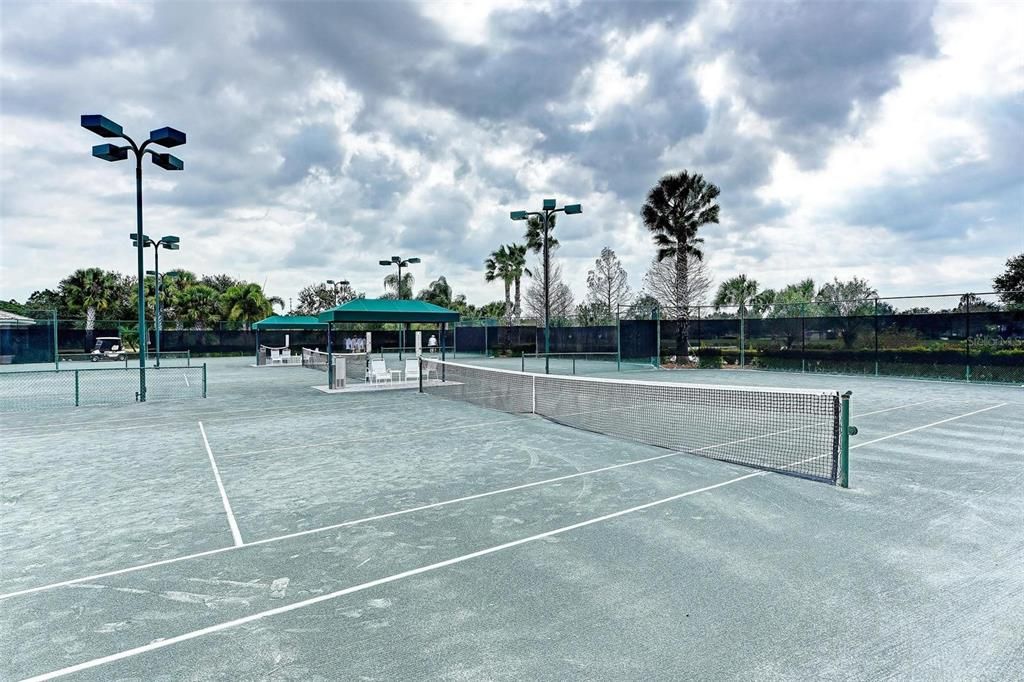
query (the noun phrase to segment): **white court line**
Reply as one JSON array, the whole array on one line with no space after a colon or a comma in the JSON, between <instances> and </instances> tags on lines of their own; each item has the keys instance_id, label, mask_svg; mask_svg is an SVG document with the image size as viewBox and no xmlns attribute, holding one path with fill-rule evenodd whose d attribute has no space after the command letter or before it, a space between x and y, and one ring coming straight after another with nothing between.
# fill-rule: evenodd
<instances>
[{"instance_id":1,"label":"white court line","mask_svg":"<svg viewBox=\"0 0 1024 682\"><path fill-rule=\"evenodd\" d=\"M186 387L190 387L190 385L187 374L184 374L182 375L185 381L186 385Z\"/></svg>"},{"instance_id":2,"label":"white court line","mask_svg":"<svg viewBox=\"0 0 1024 682\"><path fill-rule=\"evenodd\" d=\"M234 541L236 548L244 545L225 490L202 422L200 421L198 424L220 494Z\"/></svg>"},{"instance_id":3,"label":"white court line","mask_svg":"<svg viewBox=\"0 0 1024 682\"><path fill-rule=\"evenodd\" d=\"M674 451L644 459L625 462L585 471L475 494L367 517L253 541L246 544L219 548L83 577L57 582L0 595L0 600L101 579L223 553L245 547L257 546L325 532L342 528L447 506L572 479L618 469L744 442L751 439L747 438L688 451ZM853 415L853 419L916 406L934 401L929 400ZM790 465L795 466L821 457L815 457ZM769 437L788 431L754 437Z\"/></svg>"},{"instance_id":4,"label":"white court line","mask_svg":"<svg viewBox=\"0 0 1024 682\"><path fill-rule=\"evenodd\" d=\"M41 682L114 662L266 618L303 608L351 594L464 562L610 520L739 482L754 477L766 475L767 472L756 472L722 482L614 512L580 522L441 561L279 607L168 638L156 640L145 645L88 661L30 678L23 682Z\"/></svg>"},{"instance_id":5,"label":"white court line","mask_svg":"<svg viewBox=\"0 0 1024 682\"><path fill-rule=\"evenodd\" d=\"M1001 403L995 405L941 420L924 425L881 437L875 439L849 446L851 450L886 440L918 431L938 425L1002 407L1009 403Z\"/></svg>"}]
</instances>

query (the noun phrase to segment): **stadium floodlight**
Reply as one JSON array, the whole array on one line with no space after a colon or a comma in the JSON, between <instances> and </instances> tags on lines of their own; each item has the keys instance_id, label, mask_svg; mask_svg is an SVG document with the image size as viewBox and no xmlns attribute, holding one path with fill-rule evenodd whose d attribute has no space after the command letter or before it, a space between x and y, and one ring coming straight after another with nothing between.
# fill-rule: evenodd
<instances>
[{"instance_id":1,"label":"stadium floodlight","mask_svg":"<svg viewBox=\"0 0 1024 682\"><path fill-rule=\"evenodd\" d=\"M403 258L400 256L392 256L390 260L380 260L379 264L386 267L394 265L398 267L398 277L396 281L397 298L402 300L402 268L414 264L420 263L421 259L417 257Z\"/></svg>"},{"instance_id":2,"label":"stadium floodlight","mask_svg":"<svg viewBox=\"0 0 1024 682\"><path fill-rule=\"evenodd\" d=\"M331 286L334 293L334 306L340 305L338 300L340 291L342 288L350 285L349 280L339 280L327 279L326 283Z\"/></svg>"},{"instance_id":3,"label":"stadium floodlight","mask_svg":"<svg viewBox=\"0 0 1024 682\"><path fill-rule=\"evenodd\" d=\"M102 137L110 138L123 136L123 130L122 126L101 115L81 115L81 126L86 129Z\"/></svg>"},{"instance_id":4,"label":"stadium floodlight","mask_svg":"<svg viewBox=\"0 0 1024 682\"><path fill-rule=\"evenodd\" d=\"M514 221L526 220L531 217L535 217L539 219L541 231L542 245L543 284L544 306L544 323L545 353L550 353L550 251L549 247L550 237L550 232L553 226L552 217L559 212L563 212L568 215L582 214L582 204L571 204L558 209L556 199L544 199L542 205L542 212L532 212L521 210L510 212L510 219Z\"/></svg>"},{"instance_id":5,"label":"stadium floodlight","mask_svg":"<svg viewBox=\"0 0 1024 682\"><path fill-rule=\"evenodd\" d=\"M186 143L186 134L171 127L166 127L150 132L150 141L154 144L167 148L175 147Z\"/></svg>"},{"instance_id":6,"label":"stadium floodlight","mask_svg":"<svg viewBox=\"0 0 1024 682\"><path fill-rule=\"evenodd\" d=\"M186 134L176 129L168 127L152 130L149 137L141 145L124 133L122 126L99 114L81 115L80 122L82 127L104 138L119 138L128 142L127 146L107 144L93 147L91 155L106 161L126 160L129 150L134 154L136 162L136 214L137 230L131 237L133 246L137 251L137 303L139 350L139 386L138 401L146 402L146 366L148 338L146 323L144 248L154 246L158 252L160 246L177 251L178 238L174 237L172 242L165 239L155 243L143 233L142 158L147 153L152 155L154 164L166 170L183 170L184 162L171 154L154 152L146 148L153 144L168 148L186 144ZM159 364L159 312L155 320L157 351L157 364ZM159 279L157 275L157 289L156 304L159 311Z\"/></svg>"},{"instance_id":7,"label":"stadium floodlight","mask_svg":"<svg viewBox=\"0 0 1024 682\"><path fill-rule=\"evenodd\" d=\"M184 165L182 160L168 153L152 153L153 161L154 164L166 170L175 171L183 170Z\"/></svg>"},{"instance_id":8,"label":"stadium floodlight","mask_svg":"<svg viewBox=\"0 0 1024 682\"><path fill-rule=\"evenodd\" d=\"M92 146L92 156L110 162L114 162L127 159L129 147L108 144Z\"/></svg>"}]
</instances>

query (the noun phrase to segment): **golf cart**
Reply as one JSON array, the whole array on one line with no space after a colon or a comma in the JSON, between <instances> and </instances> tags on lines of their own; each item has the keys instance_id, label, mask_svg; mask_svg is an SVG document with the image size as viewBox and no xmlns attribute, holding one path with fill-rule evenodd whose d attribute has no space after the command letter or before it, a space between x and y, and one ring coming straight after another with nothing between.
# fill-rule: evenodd
<instances>
[{"instance_id":1,"label":"golf cart","mask_svg":"<svg viewBox=\"0 0 1024 682\"><path fill-rule=\"evenodd\" d=\"M122 341L120 337L97 337L95 346L90 355L90 361L95 362L106 360L123 361L127 358Z\"/></svg>"}]
</instances>

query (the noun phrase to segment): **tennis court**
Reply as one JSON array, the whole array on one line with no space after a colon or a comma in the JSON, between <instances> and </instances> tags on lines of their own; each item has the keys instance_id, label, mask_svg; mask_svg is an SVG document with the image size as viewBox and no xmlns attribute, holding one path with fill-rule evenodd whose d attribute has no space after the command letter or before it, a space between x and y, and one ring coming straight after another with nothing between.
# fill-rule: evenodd
<instances>
[{"instance_id":1,"label":"tennis court","mask_svg":"<svg viewBox=\"0 0 1024 682\"><path fill-rule=\"evenodd\" d=\"M319 380L314 372L252 370L250 358L208 359L208 399L4 414L0 543L0 679L454 679L916 678L921 679L1008 679L1024 670L1024 453L1024 389L1018 387L722 370L615 372L590 376L853 394L850 489L611 436L528 414L516 414L416 390L324 394L309 388ZM644 425L671 435L680 421ZM459 359L486 369L503 363ZM734 412L739 421L757 420L756 413Z\"/></svg>"}]
</instances>

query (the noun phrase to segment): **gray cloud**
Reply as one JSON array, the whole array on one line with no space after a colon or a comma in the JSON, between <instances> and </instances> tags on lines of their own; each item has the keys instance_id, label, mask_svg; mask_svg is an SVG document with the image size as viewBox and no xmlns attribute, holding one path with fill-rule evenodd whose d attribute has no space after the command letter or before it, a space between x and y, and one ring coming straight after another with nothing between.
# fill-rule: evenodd
<instances>
[{"instance_id":1,"label":"gray cloud","mask_svg":"<svg viewBox=\"0 0 1024 682\"><path fill-rule=\"evenodd\" d=\"M423 257L418 286L443 274L481 303L501 294L481 281L480 262L498 244L522 240L521 225L508 222L508 208L533 207L547 194L584 202L586 214L558 225L569 273L610 244L627 260L636 285L651 256L637 216L645 194L662 174L689 168L722 187L723 225L706 229L707 245L731 268L736 259L768 267L784 249L762 227L785 225L796 209L763 194L781 152L792 154L803 168L818 167L836 145L859 134L879 116L879 100L899 86L907 56L932 61L939 52L931 3L750 3L737 5L725 27L706 19L718 13L699 3L614 2L529 5L492 12L482 44L461 42L412 2L140 3L123 6L7 2L0 18L1 137L7 162L0 168L5 298L50 285L72 268L94 264L132 270L132 254L116 249L133 217L133 186L129 164L101 164L87 150L99 141L76 124L81 113L105 113L137 136L166 124L187 131L190 143L174 153L186 161L185 173L168 174L146 163L147 229L176 229L188 240L176 258L194 270L238 269L237 276L280 283L284 295L323 277L345 276L375 294L382 276L376 257L407 252ZM1021 95L1016 93L964 104L963 116L975 117L988 155L962 159L954 149L939 171L929 168L848 198L833 218L847 230L878 225L908 241L908 259L942 242L947 250L982 223L1003 242L969 248L1002 252L1018 243L1021 224ZM602 63L613 63L634 83L625 95L595 113L588 105L609 86L593 74ZM719 57L730 69L729 90L715 102L701 96L699 69ZM751 132L746 111L768 122L770 131ZM75 250L55 242L54 230L80 240ZM230 257L229 244L253 243L244 256ZM18 264L43 257L53 271ZM623 46L641 34L654 37Z\"/></svg>"},{"instance_id":2,"label":"gray cloud","mask_svg":"<svg viewBox=\"0 0 1024 682\"><path fill-rule=\"evenodd\" d=\"M805 164L819 164L829 147L826 138L846 131L852 126L848 120L855 104L870 110L878 99L898 83L899 59L911 55L930 56L935 53L935 37L930 21L934 5L930 2L865 3L861 2L760 3L740 3L734 27L729 31L724 45L732 50L744 76L742 83L744 94L759 114L777 123L781 134L777 141Z\"/></svg>"}]
</instances>

